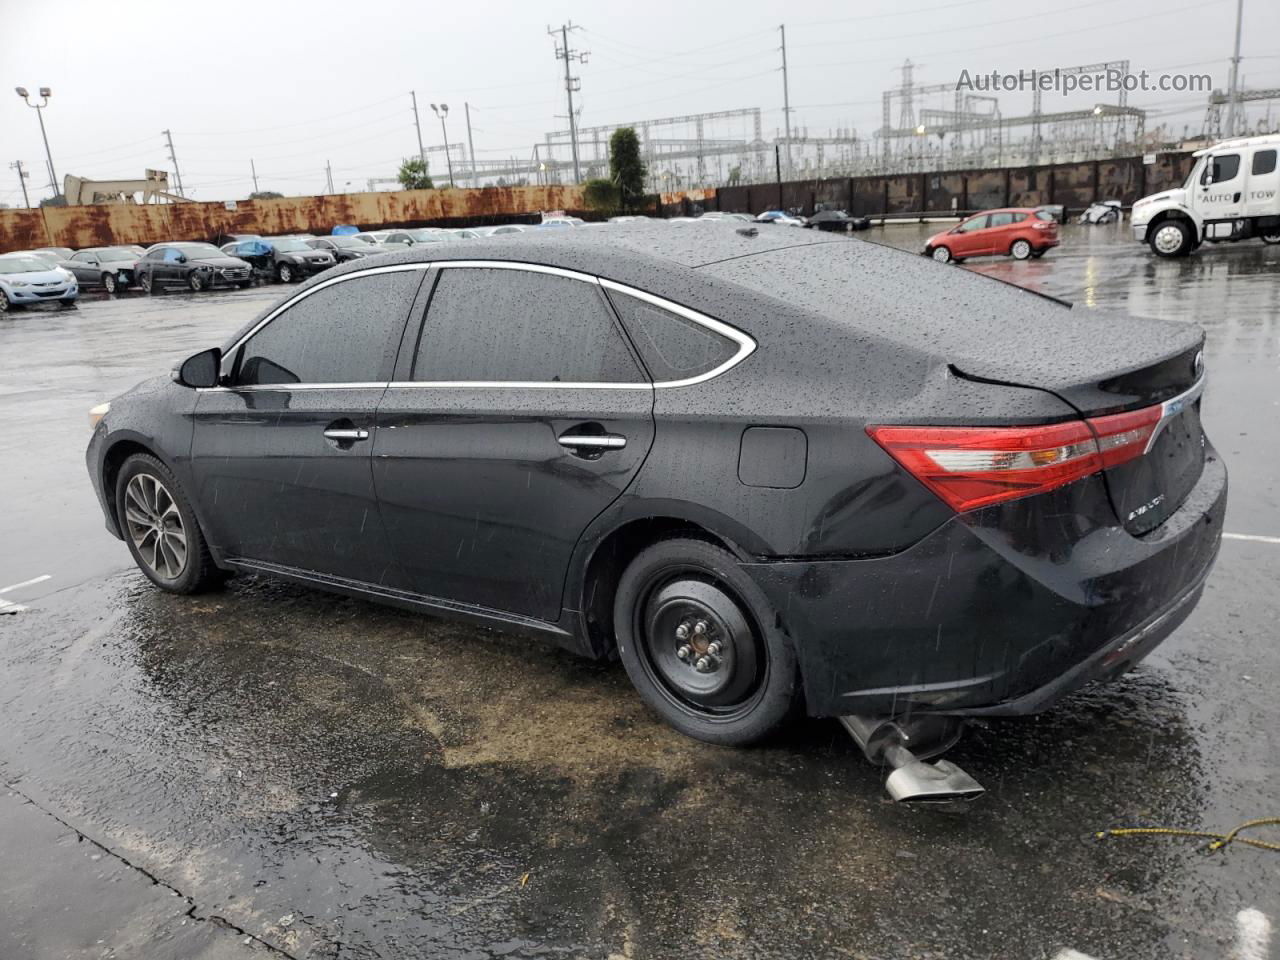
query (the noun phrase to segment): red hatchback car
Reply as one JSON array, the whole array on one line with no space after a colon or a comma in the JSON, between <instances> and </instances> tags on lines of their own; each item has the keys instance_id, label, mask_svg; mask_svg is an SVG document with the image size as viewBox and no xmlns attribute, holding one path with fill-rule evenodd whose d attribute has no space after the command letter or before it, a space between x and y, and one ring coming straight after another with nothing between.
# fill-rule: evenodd
<instances>
[{"instance_id":1,"label":"red hatchback car","mask_svg":"<svg viewBox=\"0 0 1280 960\"><path fill-rule=\"evenodd\" d=\"M1008 254L1019 260L1040 256L1059 243L1056 220L1047 212L1030 208L1004 208L980 213L943 232L928 238L923 253L940 262L958 261L975 256Z\"/></svg>"}]
</instances>

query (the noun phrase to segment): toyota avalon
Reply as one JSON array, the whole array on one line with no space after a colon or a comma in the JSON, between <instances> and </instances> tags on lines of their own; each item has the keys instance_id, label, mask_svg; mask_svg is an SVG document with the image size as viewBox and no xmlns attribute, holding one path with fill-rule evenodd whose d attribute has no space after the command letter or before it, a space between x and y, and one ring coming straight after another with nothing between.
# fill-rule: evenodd
<instances>
[{"instance_id":1,"label":"toyota avalon","mask_svg":"<svg viewBox=\"0 0 1280 960\"><path fill-rule=\"evenodd\" d=\"M797 707L819 716L928 723L939 749L950 743L955 718L1033 714L1089 680L1113 678L1147 655L1195 606L1219 547L1227 471L1200 426L1203 332L1195 326L1088 311L868 242L787 230L672 231L659 224L627 224L606 232L542 231L463 245L437 244L338 266L294 291L227 340L96 409L87 464L111 533L123 540L144 574L165 591L194 593L235 572L260 574L542 637L590 657L619 657L641 697L679 731L717 744L749 744L777 728Z\"/></svg>"}]
</instances>

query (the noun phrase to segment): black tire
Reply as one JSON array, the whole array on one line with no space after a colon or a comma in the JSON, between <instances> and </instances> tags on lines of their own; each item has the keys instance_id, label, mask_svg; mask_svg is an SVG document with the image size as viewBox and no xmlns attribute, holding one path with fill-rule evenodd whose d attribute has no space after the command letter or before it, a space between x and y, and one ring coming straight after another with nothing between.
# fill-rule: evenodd
<instances>
[{"instance_id":1,"label":"black tire","mask_svg":"<svg viewBox=\"0 0 1280 960\"><path fill-rule=\"evenodd\" d=\"M105 292L109 295L114 295L118 289L117 279L115 273L107 272L101 275L101 282Z\"/></svg>"},{"instance_id":2,"label":"black tire","mask_svg":"<svg viewBox=\"0 0 1280 960\"><path fill-rule=\"evenodd\" d=\"M59 308L63 310L74 309L76 308L76 304L75 299L59 299Z\"/></svg>"},{"instance_id":3,"label":"black tire","mask_svg":"<svg viewBox=\"0 0 1280 960\"><path fill-rule=\"evenodd\" d=\"M6 294L2 291L0 291L0 314L5 314L16 309L18 307L10 302Z\"/></svg>"},{"instance_id":4,"label":"black tire","mask_svg":"<svg viewBox=\"0 0 1280 960\"><path fill-rule=\"evenodd\" d=\"M149 271L139 271L137 279L140 289L147 294L152 294L153 281Z\"/></svg>"},{"instance_id":5,"label":"black tire","mask_svg":"<svg viewBox=\"0 0 1280 960\"><path fill-rule=\"evenodd\" d=\"M1178 219L1163 220L1150 234L1148 242L1151 249L1157 256L1168 258L1186 256L1192 251L1195 242L1193 231L1184 220ZM1180 238L1174 239L1174 231L1180 234Z\"/></svg>"},{"instance_id":6,"label":"black tire","mask_svg":"<svg viewBox=\"0 0 1280 960\"><path fill-rule=\"evenodd\" d=\"M942 263L949 263L954 261L950 250L946 246L940 245L930 251L931 258L937 262Z\"/></svg>"},{"instance_id":7,"label":"black tire","mask_svg":"<svg viewBox=\"0 0 1280 960\"><path fill-rule=\"evenodd\" d=\"M276 276L278 281L282 283L292 283L294 280L294 272L291 266L286 263L278 263L276 269Z\"/></svg>"},{"instance_id":8,"label":"black tire","mask_svg":"<svg viewBox=\"0 0 1280 960\"><path fill-rule=\"evenodd\" d=\"M188 274L187 281L187 285L192 292L200 292L204 290L206 286L205 278L201 272L197 270L193 270Z\"/></svg>"},{"instance_id":9,"label":"black tire","mask_svg":"<svg viewBox=\"0 0 1280 960\"><path fill-rule=\"evenodd\" d=\"M1278 233L1266 234L1261 235L1261 238L1264 243L1272 245L1280 244L1280 232L1276 232Z\"/></svg>"},{"instance_id":10,"label":"black tire","mask_svg":"<svg viewBox=\"0 0 1280 960\"><path fill-rule=\"evenodd\" d=\"M693 738L721 745L741 746L756 742L784 724L801 698L796 655L776 623L776 617L765 595L725 549L696 539L671 539L649 546L634 558L620 577L614 603L614 626L620 658L637 692L670 726ZM704 670L694 666L702 659L715 664ZM657 644L653 633L660 632L665 639ZM680 629L686 630L687 644L680 640Z\"/></svg>"},{"instance_id":11,"label":"black tire","mask_svg":"<svg viewBox=\"0 0 1280 960\"><path fill-rule=\"evenodd\" d=\"M1017 260L1026 260L1031 256L1033 249L1029 241L1023 238L1018 238L1012 242L1009 252L1012 257Z\"/></svg>"},{"instance_id":12,"label":"black tire","mask_svg":"<svg viewBox=\"0 0 1280 960\"><path fill-rule=\"evenodd\" d=\"M115 504L122 535L136 564L147 577L160 588L172 593L189 594L220 585L226 577L215 565L194 513L184 492L168 468L153 455L138 453L130 456L121 467L116 479ZM152 550L153 559L157 549L164 560L148 560L143 552L157 537L139 539L139 532L145 526L133 520L164 516L166 531L174 529L167 517L170 503L176 511L185 543L180 569L170 577L156 568L166 564L176 553L158 548ZM147 485L147 480L158 484L166 495L157 499L155 508L147 507L145 513L137 509L138 501L132 498L130 483L140 477L140 485Z\"/></svg>"},{"instance_id":13,"label":"black tire","mask_svg":"<svg viewBox=\"0 0 1280 960\"><path fill-rule=\"evenodd\" d=\"M1047 248L1043 248L1038 250L1034 250L1031 254L1032 258L1038 259L1043 257L1047 251Z\"/></svg>"}]
</instances>

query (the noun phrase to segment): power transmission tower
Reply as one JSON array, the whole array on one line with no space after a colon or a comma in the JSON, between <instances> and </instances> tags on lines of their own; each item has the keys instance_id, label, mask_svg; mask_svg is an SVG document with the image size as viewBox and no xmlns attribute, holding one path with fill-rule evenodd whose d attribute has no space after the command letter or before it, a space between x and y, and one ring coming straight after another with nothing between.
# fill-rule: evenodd
<instances>
[{"instance_id":1,"label":"power transmission tower","mask_svg":"<svg viewBox=\"0 0 1280 960\"><path fill-rule=\"evenodd\" d=\"M791 134L788 75L785 32L785 25L780 25L783 82L784 88L784 118L786 141L787 174L789 178L794 176L793 171L791 140Z\"/></svg>"},{"instance_id":2,"label":"power transmission tower","mask_svg":"<svg viewBox=\"0 0 1280 960\"><path fill-rule=\"evenodd\" d=\"M178 195L185 197L181 178L177 162L170 130L167 129L161 132L166 137L168 145L170 159L173 164L177 190Z\"/></svg>"},{"instance_id":3,"label":"power transmission tower","mask_svg":"<svg viewBox=\"0 0 1280 960\"><path fill-rule=\"evenodd\" d=\"M30 173L23 170L21 161L17 160L9 164L10 169L16 169L21 185L24 203L24 207L30 207L26 184L26 179L30 177Z\"/></svg>"},{"instance_id":4,"label":"power transmission tower","mask_svg":"<svg viewBox=\"0 0 1280 960\"><path fill-rule=\"evenodd\" d=\"M554 38L556 33L560 33L561 43L556 48L556 58L565 61L565 86L568 104L568 112L575 184L581 182L576 122L573 103L573 93L581 89L580 78L571 76L570 61L577 60L580 64L585 64L590 51L575 51L570 48L568 42L568 32L582 29L570 21L557 30L548 26L547 33Z\"/></svg>"},{"instance_id":5,"label":"power transmission tower","mask_svg":"<svg viewBox=\"0 0 1280 960\"><path fill-rule=\"evenodd\" d=\"M254 187L254 191L255 193L259 192L259 185L254 160L251 158L250 162L251 166L251 171Z\"/></svg>"}]
</instances>

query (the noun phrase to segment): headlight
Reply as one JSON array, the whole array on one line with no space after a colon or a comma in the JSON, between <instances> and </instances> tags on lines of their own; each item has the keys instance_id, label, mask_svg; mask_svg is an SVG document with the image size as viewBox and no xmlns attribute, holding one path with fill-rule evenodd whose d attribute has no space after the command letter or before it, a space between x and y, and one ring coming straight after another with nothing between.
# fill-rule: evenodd
<instances>
[{"instance_id":1,"label":"headlight","mask_svg":"<svg viewBox=\"0 0 1280 960\"><path fill-rule=\"evenodd\" d=\"M58 268L56 272L65 280L69 280L73 278L73 274L66 270L62 268Z\"/></svg>"},{"instance_id":2,"label":"headlight","mask_svg":"<svg viewBox=\"0 0 1280 960\"><path fill-rule=\"evenodd\" d=\"M109 402L104 402L91 408L88 414L89 422L91 429L94 429L103 418L109 411L110 406Z\"/></svg>"},{"instance_id":3,"label":"headlight","mask_svg":"<svg viewBox=\"0 0 1280 960\"><path fill-rule=\"evenodd\" d=\"M6 281L7 284L14 287L25 287L30 285L30 283L25 281L20 281L14 280L12 281Z\"/></svg>"},{"instance_id":4,"label":"headlight","mask_svg":"<svg viewBox=\"0 0 1280 960\"><path fill-rule=\"evenodd\" d=\"M288 258L291 262L299 264L304 262L304 257L297 255L293 255Z\"/></svg>"}]
</instances>

